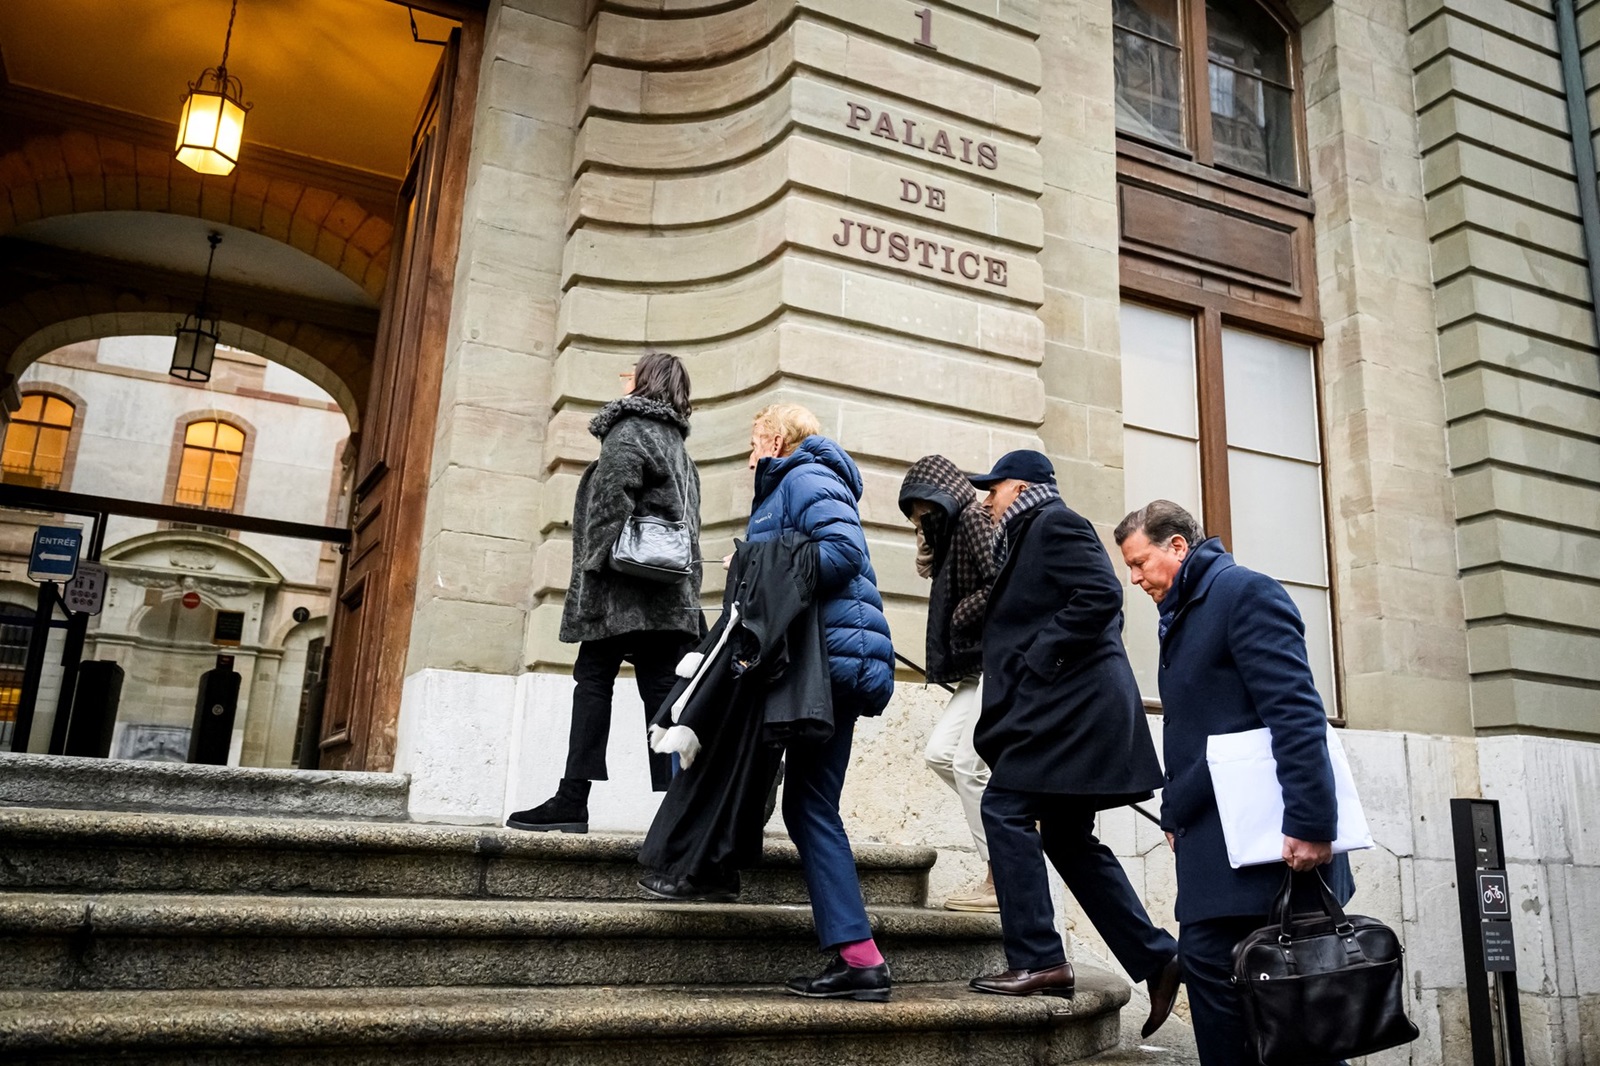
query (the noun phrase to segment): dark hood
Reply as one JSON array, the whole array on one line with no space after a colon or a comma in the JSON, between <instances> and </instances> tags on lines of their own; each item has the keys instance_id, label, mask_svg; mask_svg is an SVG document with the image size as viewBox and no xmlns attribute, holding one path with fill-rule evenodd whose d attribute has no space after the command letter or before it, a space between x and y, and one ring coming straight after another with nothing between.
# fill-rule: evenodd
<instances>
[{"instance_id":1,"label":"dark hood","mask_svg":"<svg viewBox=\"0 0 1600 1066\"><path fill-rule=\"evenodd\" d=\"M688 420L679 415L674 408L663 402L639 396L627 395L606 404L589 422L589 431L596 437L602 439L624 418L630 416L642 417L665 423L675 428L685 437L689 436L690 429Z\"/></svg>"},{"instance_id":2,"label":"dark hood","mask_svg":"<svg viewBox=\"0 0 1600 1066\"><path fill-rule=\"evenodd\" d=\"M977 493L966 476L952 461L941 455L930 455L916 461L908 470L903 480L899 497L899 507L909 519L914 501L923 500L935 505L943 511L947 521L952 520L965 507L976 499Z\"/></svg>"},{"instance_id":3,"label":"dark hood","mask_svg":"<svg viewBox=\"0 0 1600 1066\"><path fill-rule=\"evenodd\" d=\"M838 476L850 490L856 500L860 500L864 491L864 482L855 463L839 444L824 436L814 435L803 439L792 454L779 458L763 458L758 464L755 479L755 499L764 499L791 470L813 463L824 466Z\"/></svg>"}]
</instances>

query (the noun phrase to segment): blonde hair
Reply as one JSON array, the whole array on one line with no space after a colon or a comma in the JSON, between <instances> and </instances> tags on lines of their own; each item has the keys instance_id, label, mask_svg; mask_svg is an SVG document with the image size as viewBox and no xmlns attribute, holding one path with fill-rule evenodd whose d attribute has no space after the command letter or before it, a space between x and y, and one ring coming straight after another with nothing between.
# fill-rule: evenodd
<instances>
[{"instance_id":1,"label":"blonde hair","mask_svg":"<svg viewBox=\"0 0 1600 1066\"><path fill-rule=\"evenodd\" d=\"M780 403L767 406L756 414L752 424L759 426L763 425L782 436L784 455L790 454L806 437L822 434L822 428L817 416L803 406L791 403Z\"/></svg>"}]
</instances>

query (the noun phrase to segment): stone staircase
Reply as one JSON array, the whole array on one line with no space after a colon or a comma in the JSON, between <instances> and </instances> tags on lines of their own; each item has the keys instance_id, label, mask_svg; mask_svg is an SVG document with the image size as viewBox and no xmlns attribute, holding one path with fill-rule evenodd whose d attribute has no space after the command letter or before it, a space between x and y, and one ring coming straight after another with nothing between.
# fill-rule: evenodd
<instances>
[{"instance_id":1,"label":"stone staircase","mask_svg":"<svg viewBox=\"0 0 1600 1066\"><path fill-rule=\"evenodd\" d=\"M890 1004L806 1001L777 988L785 976L821 968L796 853L786 840L773 838L737 905L647 902L637 887L636 837L529 834L493 829L317 817L309 806L275 817L241 817L215 796L197 801L207 814L0 806L0 1060L9 1063L345 1063L726 1064L740 1063L1038 1064L1074 1061L1116 1045L1127 985L1099 971L1081 973L1076 998L1011 1000L966 992L970 975L1003 967L995 918L926 908L931 849L861 846L856 857L876 934L896 973ZM241 793L271 810L272 788L298 786L259 778ZM0 800L17 803L16 788L0 783Z\"/></svg>"}]
</instances>

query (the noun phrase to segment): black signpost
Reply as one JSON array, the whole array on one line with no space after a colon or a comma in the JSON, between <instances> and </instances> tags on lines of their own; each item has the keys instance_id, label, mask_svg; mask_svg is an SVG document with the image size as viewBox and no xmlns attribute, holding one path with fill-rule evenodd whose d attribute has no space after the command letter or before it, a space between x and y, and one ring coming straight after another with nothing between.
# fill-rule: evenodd
<instances>
[{"instance_id":1,"label":"black signpost","mask_svg":"<svg viewBox=\"0 0 1600 1066\"><path fill-rule=\"evenodd\" d=\"M1451 812L1465 962L1469 1021L1474 1066L1525 1066L1525 1060L1516 974L1510 891L1506 870L1498 800L1451 799ZM1491 985L1496 993L1491 1000Z\"/></svg>"}]
</instances>

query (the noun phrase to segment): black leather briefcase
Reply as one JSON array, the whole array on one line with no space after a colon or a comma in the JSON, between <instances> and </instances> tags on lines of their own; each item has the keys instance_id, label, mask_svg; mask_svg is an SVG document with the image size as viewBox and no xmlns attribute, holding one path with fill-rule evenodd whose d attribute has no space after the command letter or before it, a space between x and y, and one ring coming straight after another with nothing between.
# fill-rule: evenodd
<instances>
[{"instance_id":1,"label":"black leather briefcase","mask_svg":"<svg viewBox=\"0 0 1600 1066\"><path fill-rule=\"evenodd\" d=\"M1324 911L1298 915L1289 913L1295 874L1288 873L1271 915L1272 924L1252 932L1234 950L1233 970L1253 1048L1264 1066L1307 1066L1365 1055L1412 1041L1420 1034L1404 1012L1403 948L1393 930L1372 918L1344 913L1318 872L1299 875L1316 879Z\"/></svg>"}]
</instances>

